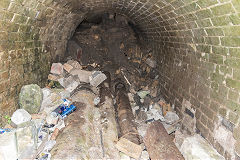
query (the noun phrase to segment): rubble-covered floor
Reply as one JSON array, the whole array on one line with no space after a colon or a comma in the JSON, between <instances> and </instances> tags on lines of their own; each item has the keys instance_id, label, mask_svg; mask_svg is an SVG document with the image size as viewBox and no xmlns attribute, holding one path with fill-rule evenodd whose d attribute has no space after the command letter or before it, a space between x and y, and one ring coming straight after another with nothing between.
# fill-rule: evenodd
<instances>
[{"instance_id":1,"label":"rubble-covered floor","mask_svg":"<svg viewBox=\"0 0 240 160\"><path fill-rule=\"evenodd\" d=\"M156 63L152 56L151 50L141 44L132 24L124 16L113 14L105 14L87 19L81 23L70 40L65 54L66 58L63 62L53 63L48 78L48 83L45 88L40 89L40 87L34 84L23 86L21 91L19 104L21 109L17 110L11 118L11 125L5 126L11 130L3 130L5 137L0 140L4 146L13 150L17 158L28 158L45 160L50 159L185 159L223 159L220 155L215 152L200 136L190 137L180 132L181 120L176 113L173 106L167 104L161 96L159 88L158 73L156 67ZM65 117L61 117L64 111L59 110L58 106L62 105L70 107L69 112ZM7 149L3 150L0 146L0 160L9 156ZM16 144L12 141L5 142L7 138L13 138L15 133ZM120 91L119 87L126 86L126 90ZM196 154L196 150L191 150L191 145L198 149ZM10 156L14 158L14 154Z\"/></svg>"}]
</instances>

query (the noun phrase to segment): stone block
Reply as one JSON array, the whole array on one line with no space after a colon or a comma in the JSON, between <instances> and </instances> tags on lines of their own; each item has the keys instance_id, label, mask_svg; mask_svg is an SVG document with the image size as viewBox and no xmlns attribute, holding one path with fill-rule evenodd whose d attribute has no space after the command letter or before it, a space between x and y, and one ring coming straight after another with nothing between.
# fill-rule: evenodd
<instances>
[{"instance_id":1,"label":"stone block","mask_svg":"<svg viewBox=\"0 0 240 160\"><path fill-rule=\"evenodd\" d=\"M132 142L127 139L123 138L122 138L117 142L116 147L117 149L122 152L131 157L136 158L134 159L139 159L141 155L143 149L141 148L143 147Z\"/></svg>"},{"instance_id":2,"label":"stone block","mask_svg":"<svg viewBox=\"0 0 240 160\"><path fill-rule=\"evenodd\" d=\"M107 79L106 75L104 74L100 71L95 71L93 72L92 73L90 77L89 76L90 83L91 85L96 87L102 83L103 81Z\"/></svg>"},{"instance_id":3,"label":"stone block","mask_svg":"<svg viewBox=\"0 0 240 160\"><path fill-rule=\"evenodd\" d=\"M0 134L0 159L3 160L16 160L18 158L17 155L17 154L16 137L15 132L5 132L4 134Z\"/></svg>"},{"instance_id":4,"label":"stone block","mask_svg":"<svg viewBox=\"0 0 240 160\"><path fill-rule=\"evenodd\" d=\"M12 116L11 119L12 122L17 125L27 122L31 120L31 116L26 110L22 109L19 109L15 111Z\"/></svg>"},{"instance_id":5,"label":"stone block","mask_svg":"<svg viewBox=\"0 0 240 160\"><path fill-rule=\"evenodd\" d=\"M70 72L73 68L73 66L67 63L66 62L63 66L64 70L66 70L69 74Z\"/></svg>"},{"instance_id":6,"label":"stone block","mask_svg":"<svg viewBox=\"0 0 240 160\"><path fill-rule=\"evenodd\" d=\"M73 60L69 60L68 62L67 60L67 64L71 65L74 69L82 69L82 67L78 62Z\"/></svg>"},{"instance_id":7,"label":"stone block","mask_svg":"<svg viewBox=\"0 0 240 160\"><path fill-rule=\"evenodd\" d=\"M87 71L78 69L74 69L69 73L72 75L78 75L78 77L81 83L82 82L89 83L90 81L89 80L89 76L93 75L92 74L92 72L91 71Z\"/></svg>"},{"instance_id":8,"label":"stone block","mask_svg":"<svg viewBox=\"0 0 240 160\"><path fill-rule=\"evenodd\" d=\"M233 133L230 131L225 127L221 125L219 126L215 129L213 135L214 133L214 137L217 142L222 146L223 146L224 149L230 153L234 153L234 145L236 140L233 137Z\"/></svg>"},{"instance_id":9,"label":"stone block","mask_svg":"<svg viewBox=\"0 0 240 160\"><path fill-rule=\"evenodd\" d=\"M40 109L43 97L43 94L41 89L38 85L34 84L29 84L31 85L26 85L21 88L21 91L19 95L19 102L20 108L24 109L29 113L31 114L38 113Z\"/></svg>"},{"instance_id":10,"label":"stone block","mask_svg":"<svg viewBox=\"0 0 240 160\"><path fill-rule=\"evenodd\" d=\"M53 63L51 67L51 71L49 71L53 74L61 75L63 72L63 65L60 63Z\"/></svg>"}]
</instances>

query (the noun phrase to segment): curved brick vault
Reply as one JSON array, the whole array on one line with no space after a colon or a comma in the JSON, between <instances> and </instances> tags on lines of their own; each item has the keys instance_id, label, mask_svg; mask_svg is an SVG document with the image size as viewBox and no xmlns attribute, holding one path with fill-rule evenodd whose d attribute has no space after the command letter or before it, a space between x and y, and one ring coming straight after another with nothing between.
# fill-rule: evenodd
<instances>
[{"instance_id":1,"label":"curved brick vault","mask_svg":"<svg viewBox=\"0 0 240 160\"><path fill-rule=\"evenodd\" d=\"M0 0L0 108L1 118L5 115L10 115L17 107L17 99L19 91L22 85L30 83L36 83L43 85L49 71L51 62L56 61L63 56L65 51L67 42L81 21L90 14L94 13L110 11L125 15L132 21L139 30L141 35L148 46L152 47L154 55L158 64L158 68L160 72L161 90L166 100L175 106L178 112L183 115L184 111L182 108L188 106L197 112L195 113L197 130L212 144L216 147L219 152L227 158L234 157L235 153L240 154L240 142L239 129L240 101L239 97L240 89L240 0L66 0ZM214 135L219 117L222 117L236 140L235 151L228 149L219 142Z\"/></svg>"}]
</instances>

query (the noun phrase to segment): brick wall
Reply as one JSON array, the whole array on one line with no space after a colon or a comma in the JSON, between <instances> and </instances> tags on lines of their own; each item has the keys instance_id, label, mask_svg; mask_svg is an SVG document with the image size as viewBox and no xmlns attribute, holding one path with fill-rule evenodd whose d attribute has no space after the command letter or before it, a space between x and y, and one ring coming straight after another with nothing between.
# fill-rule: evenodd
<instances>
[{"instance_id":1,"label":"brick wall","mask_svg":"<svg viewBox=\"0 0 240 160\"><path fill-rule=\"evenodd\" d=\"M201 133L208 141L216 147L218 151L228 159L234 158L235 154L240 155L240 139L238 135L240 129L239 125L240 105L239 95L240 91L240 4L239 0L80 0L60 0L56 1L52 0L2 0L0 4L0 101L0 116L9 115L17 108L17 97L19 90L23 84L32 83L44 84L51 62L55 61L62 60L66 47L67 41L71 36L78 25L88 14L98 11L113 11L128 16L138 29L139 33L148 45L152 47L158 66L160 77L161 91L167 101L174 105L182 118L186 115L186 108L194 112L194 118L196 121L196 131ZM228 128L226 132L233 136L236 144L235 150L229 150L232 146L222 145L215 132L222 125ZM187 124L183 124L183 128L188 128Z\"/></svg>"}]
</instances>

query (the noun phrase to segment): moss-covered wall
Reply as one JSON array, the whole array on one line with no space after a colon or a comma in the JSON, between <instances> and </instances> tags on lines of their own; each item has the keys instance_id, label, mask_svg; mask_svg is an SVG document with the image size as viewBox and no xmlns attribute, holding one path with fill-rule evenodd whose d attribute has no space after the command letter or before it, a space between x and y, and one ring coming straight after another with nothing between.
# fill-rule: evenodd
<instances>
[{"instance_id":1,"label":"moss-covered wall","mask_svg":"<svg viewBox=\"0 0 240 160\"><path fill-rule=\"evenodd\" d=\"M67 0L1 0L0 5L0 110L1 116L10 114L17 108L17 96L22 85L29 83L43 83L46 78L50 67L50 63L62 59L66 48L67 41L83 18L90 13L98 11L113 11L128 16L139 30L146 43L153 48L154 54L158 65L160 77L161 91L167 101L174 105L179 113L183 116L185 113L182 107L187 101L191 109L195 110L196 122L197 130L212 144L216 147L219 152L227 158L234 157L236 152L240 156L240 147L236 147L235 151L230 153L228 149L219 143L215 138L214 131L220 115L233 129L235 135L239 129L240 103L239 95L240 91L240 6L240 0ZM236 145L240 143L239 136L233 136L237 141Z\"/></svg>"}]
</instances>

